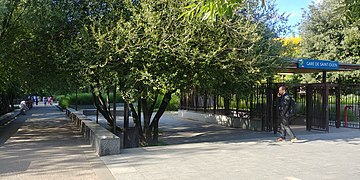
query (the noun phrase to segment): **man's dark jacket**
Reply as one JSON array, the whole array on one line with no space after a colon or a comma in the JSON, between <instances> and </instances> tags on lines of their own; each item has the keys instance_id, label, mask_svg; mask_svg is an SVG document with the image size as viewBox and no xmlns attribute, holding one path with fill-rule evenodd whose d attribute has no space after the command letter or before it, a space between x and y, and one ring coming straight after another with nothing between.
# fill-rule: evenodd
<instances>
[{"instance_id":1,"label":"man's dark jacket","mask_svg":"<svg viewBox=\"0 0 360 180\"><path fill-rule=\"evenodd\" d=\"M280 115L286 117L288 117L290 112L290 109L291 97L286 93L281 96L280 107Z\"/></svg>"}]
</instances>

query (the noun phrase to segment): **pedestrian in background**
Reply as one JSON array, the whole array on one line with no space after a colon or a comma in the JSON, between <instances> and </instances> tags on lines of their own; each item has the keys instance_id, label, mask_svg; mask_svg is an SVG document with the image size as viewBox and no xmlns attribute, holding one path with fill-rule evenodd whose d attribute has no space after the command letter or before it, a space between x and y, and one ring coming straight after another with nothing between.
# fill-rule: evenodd
<instances>
[{"instance_id":1,"label":"pedestrian in background","mask_svg":"<svg viewBox=\"0 0 360 180\"><path fill-rule=\"evenodd\" d=\"M38 96L37 95L36 97L35 95L35 102L37 106L39 101Z\"/></svg>"},{"instance_id":2,"label":"pedestrian in background","mask_svg":"<svg viewBox=\"0 0 360 180\"><path fill-rule=\"evenodd\" d=\"M25 98L24 100L23 98L19 105L20 110L22 115L25 115L25 111L29 109L26 104Z\"/></svg>"},{"instance_id":3,"label":"pedestrian in background","mask_svg":"<svg viewBox=\"0 0 360 180\"><path fill-rule=\"evenodd\" d=\"M48 101L47 97L43 97L43 102L45 106L47 105L47 101Z\"/></svg>"}]
</instances>

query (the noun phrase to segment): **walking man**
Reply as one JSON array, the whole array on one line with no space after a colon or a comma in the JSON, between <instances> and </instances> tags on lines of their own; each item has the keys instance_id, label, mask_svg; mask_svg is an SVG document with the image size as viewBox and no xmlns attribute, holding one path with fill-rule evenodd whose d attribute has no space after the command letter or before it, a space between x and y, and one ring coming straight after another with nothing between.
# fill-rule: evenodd
<instances>
[{"instance_id":1,"label":"walking man","mask_svg":"<svg viewBox=\"0 0 360 180\"><path fill-rule=\"evenodd\" d=\"M297 139L289 125L289 121L291 101L292 101L290 96L286 93L286 88L285 86L281 86L279 89L279 93L278 96L281 97L280 106L279 105L280 117L280 133L281 137L276 140L280 142L287 140L286 139L286 134L289 134L291 142L296 142L297 140Z\"/></svg>"}]
</instances>

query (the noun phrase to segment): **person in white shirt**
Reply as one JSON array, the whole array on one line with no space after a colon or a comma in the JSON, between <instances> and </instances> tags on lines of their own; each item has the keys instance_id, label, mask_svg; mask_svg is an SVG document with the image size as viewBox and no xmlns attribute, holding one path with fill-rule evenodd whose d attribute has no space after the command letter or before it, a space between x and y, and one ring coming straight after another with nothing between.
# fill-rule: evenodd
<instances>
[{"instance_id":1,"label":"person in white shirt","mask_svg":"<svg viewBox=\"0 0 360 180\"><path fill-rule=\"evenodd\" d=\"M21 111L21 114L25 115L25 111L29 109L28 108L26 104L26 102L24 99L20 102L19 107Z\"/></svg>"}]
</instances>

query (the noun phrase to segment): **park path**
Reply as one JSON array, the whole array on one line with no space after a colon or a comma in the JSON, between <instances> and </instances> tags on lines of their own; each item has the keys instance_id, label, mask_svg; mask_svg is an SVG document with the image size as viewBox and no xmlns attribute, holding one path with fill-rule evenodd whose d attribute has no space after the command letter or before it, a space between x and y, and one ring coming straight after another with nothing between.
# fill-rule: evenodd
<instances>
[{"instance_id":1,"label":"park path","mask_svg":"<svg viewBox=\"0 0 360 180\"><path fill-rule=\"evenodd\" d=\"M297 143L283 142L275 142L274 139L267 138L263 139L254 139L250 141L233 140L229 141L209 142L192 143L163 146L158 146L123 150L121 155L105 156L101 158L113 174L119 180L141 180L146 179L150 180L157 179L191 180L195 179L204 180L232 179L237 180L246 179L292 180L335 179L360 179L360 138L360 131L357 129L332 129L331 133L323 133L299 135L299 140Z\"/></svg>"},{"instance_id":2,"label":"park path","mask_svg":"<svg viewBox=\"0 0 360 180\"><path fill-rule=\"evenodd\" d=\"M36 180L43 179L82 179L86 180L101 179L112 179L114 178L108 169L85 141L78 130L68 121L64 113L60 111L54 106L37 106L28 111L26 115L22 115L7 125L0 128L0 179L32 179Z\"/></svg>"}]
</instances>

